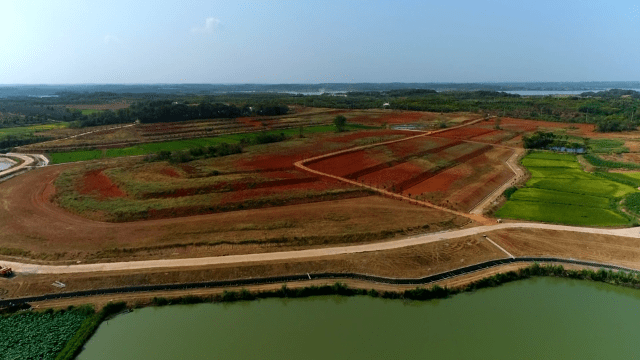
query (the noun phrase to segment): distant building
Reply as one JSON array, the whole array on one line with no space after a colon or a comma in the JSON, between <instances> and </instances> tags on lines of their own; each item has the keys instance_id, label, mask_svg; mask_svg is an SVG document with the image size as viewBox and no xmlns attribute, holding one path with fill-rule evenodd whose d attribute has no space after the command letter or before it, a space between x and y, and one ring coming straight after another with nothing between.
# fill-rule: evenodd
<instances>
[{"instance_id":1,"label":"distant building","mask_svg":"<svg viewBox=\"0 0 640 360\"><path fill-rule=\"evenodd\" d=\"M388 107L390 107L390 104L388 103L384 103L382 106L383 108Z\"/></svg>"}]
</instances>

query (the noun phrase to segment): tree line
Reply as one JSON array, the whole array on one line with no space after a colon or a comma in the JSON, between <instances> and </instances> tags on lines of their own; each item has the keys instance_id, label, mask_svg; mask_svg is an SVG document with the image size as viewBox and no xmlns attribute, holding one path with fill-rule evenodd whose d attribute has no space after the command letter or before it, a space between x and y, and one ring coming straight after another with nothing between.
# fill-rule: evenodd
<instances>
[{"instance_id":1,"label":"tree line","mask_svg":"<svg viewBox=\"0 0 640 360\"><path fill-rule=\"evenodd\" d=\"M200 119L235 118L243 116L251 116L255 115L264 116L285 115L290 111L286 105L266 106L254 106L245 105L240 107L233 104L205 102L193 104L168 100L155 100L157 101L135 102L129 108L112 111L108 110L83 116L80 112L74 111L75 126L81 127L138 122L145 123L177 122Z\"/></svg>"}]
</instances>

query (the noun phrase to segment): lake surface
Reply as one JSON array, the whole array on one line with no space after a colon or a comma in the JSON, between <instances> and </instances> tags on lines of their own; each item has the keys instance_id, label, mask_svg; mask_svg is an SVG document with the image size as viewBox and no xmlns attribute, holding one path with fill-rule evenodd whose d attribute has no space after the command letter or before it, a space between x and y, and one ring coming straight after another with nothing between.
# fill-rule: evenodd
<instances>
[{"instance_id":1,"label":"lake surface","mask_svg":"<svg viewBox=\"0 0 640 360\"><path fill-rule=\"evenodd\" d=\"M640 343L640 291L593 282L548 278L535 278L441 300L421 302L417 301L387 300L362 296L354 297L325 296L302 299L273 299L225 304L202 304L144 308L115 318L101 325L78 359L362 359L614 359L637 357Z\"/></svg>"},{"instance_id":2,"label":"lake surface","mask_svg":"<svg viewBox=\"0 0 640 360\"><path fill-rule=\"evenodd\" d=\"M579 95L585 92L590 92L588 91L596 92L603 91L607 89L602 89L600 90L570 90L572 91L565 90L554 90L548 91L544 90L531 90L509 91L504 91L512 94L518 94L522 96L535 96L558 95ZM640 91L640 89L626 89L629 90Z\"/></svg>"},{"instance_id":3,"label":"lake surface","mask_svg":"<svg viewBox=\"0 0 640 360\"><path fill-rule=\"evenodd\" d=\"M8 169L12 164L2 159L0 159L0 171L2 171Z\"/></svg>"}]
</instances>

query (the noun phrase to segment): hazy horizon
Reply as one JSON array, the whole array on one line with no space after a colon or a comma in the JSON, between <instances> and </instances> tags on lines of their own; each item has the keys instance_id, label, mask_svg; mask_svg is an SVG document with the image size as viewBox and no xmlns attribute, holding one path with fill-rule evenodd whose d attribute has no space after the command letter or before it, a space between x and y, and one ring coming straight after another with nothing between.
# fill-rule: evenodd
<instances>
[{"instance_id":1,"label":"hazy horizon","mask_svg":"<svg viewBox=\"0 0 640 360\"><path fill-rule=\"evenodd\" d=\"M0 38L0 85L96 85L211 84L228 85L251 84L396 83L472 83L633 81L640 78L638 63L640 56L640 6L635 1L578 1L526 3L496 0L487 2L455 1L446 3L413 1L399 3L387 1L357 2L324 1L278 2L195 1L131 2L117 0L107 3L86 3L78 0L58 1L8 2L0 16L0 32L10 35Z\"/></svg>"}]
</instances>

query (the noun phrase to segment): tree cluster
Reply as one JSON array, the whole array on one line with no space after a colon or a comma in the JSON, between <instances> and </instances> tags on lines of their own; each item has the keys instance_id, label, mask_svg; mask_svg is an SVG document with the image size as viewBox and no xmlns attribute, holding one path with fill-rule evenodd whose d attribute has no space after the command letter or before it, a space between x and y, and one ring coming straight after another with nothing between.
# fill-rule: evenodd
<instances>
[{"instance_id":1,"label":"tree cluster","mask_svg":"<svg viewBox=\"0 0 640 360\"><path fill-rule=\"evenodd\" d=\"M221 144L204 147L193 148L185 150L169 151L164 150L154 154L148 155L145 159L148 161L168 161L174 163L182 163L200 159L226 156L241 153L243 149L241 144L235 144L221 143Z\"/></svg>"},{"instance_id":2,"label":"tree cluster","mask_svg":"<svg viewBox=\"0 0 640 360\"><path fill-rule=\"evenodd\" d=\"M575 149L584 147L584 145L576 142L569 141L567 137L562 135L556 135L551 132L536 131L536 132L529 136L523 136L523 144L526 149L539 149L560 148L562 147Z\"/></svg>"}]
</instances>

